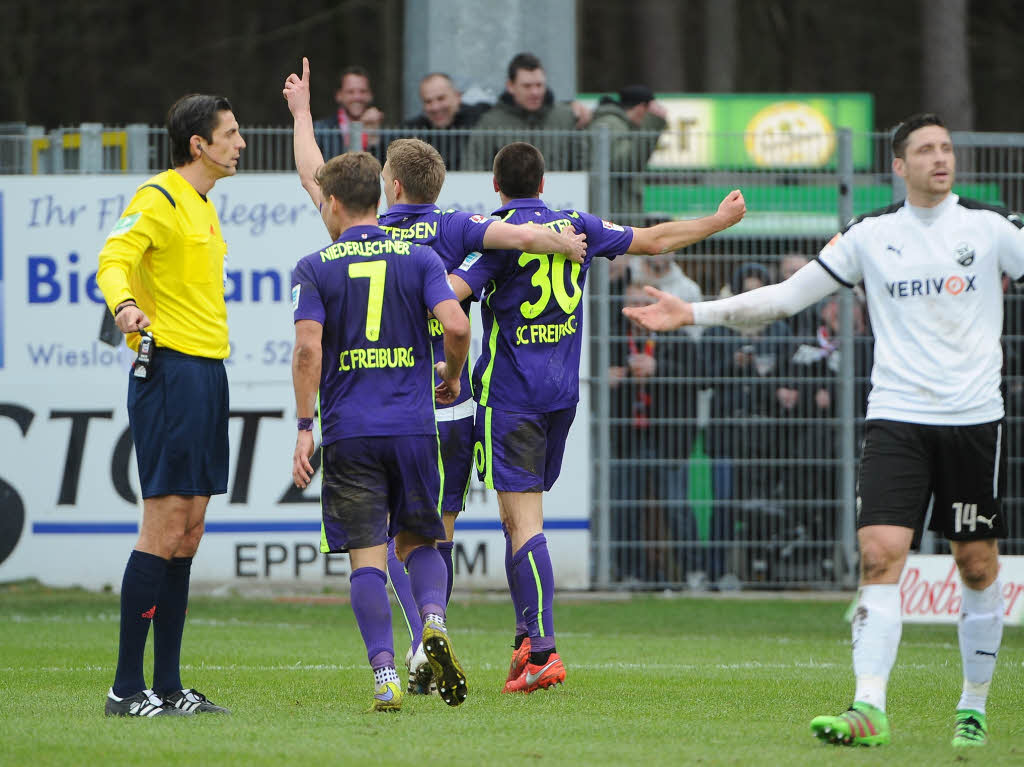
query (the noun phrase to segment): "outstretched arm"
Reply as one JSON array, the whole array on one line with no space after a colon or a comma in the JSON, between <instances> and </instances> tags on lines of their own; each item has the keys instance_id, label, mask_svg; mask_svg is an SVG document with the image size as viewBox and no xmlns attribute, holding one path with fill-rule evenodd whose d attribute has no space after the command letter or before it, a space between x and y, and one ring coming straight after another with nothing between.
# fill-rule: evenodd
<instances>
[{"instance_id":1,"label":"outstretched arm","mask_svg":"<svg viewBox=\"0 0 1024 767\"><path fill-rule=\"evenodd\" d=\"M774 320L791 316L834 292L840 284L816 260L804 266L784 282L763 287L724 299L693 304L647 285L644 290L657 301L644 307L626 307L622 311L629 319L651 330L666 331L687 325L724 325L741 331L753 327L759 327Z\"/></svg>"},{"instance_id":2,"label":"outstretched arm","mask_svg":"<svg viewBox=\"0 0 1024 767\"><path fill-rule=\"evenodd\" d=\"M655 255L674 251L704 239L739 222L746 213L745 201L740 190L734 190L727 195L720 204L716 213L710 216L691 220L666 222L652 227L634 228L633 240L627 253L635 255Z\"/></svg>"},{"instance_id":3,"label":"outstretched arm","mask_svg":"<svg viewBox=\"0 0 1024 767\"><path fill-rule=\"evenodd\" d=\"M301 78L293 73L286 78L283 93L294 121L293 136L293 147L295 163L303 187L309 194L315 206L319 209L322 203L321 191L315 179L316 172L325 161L315 139L312 116L310 111L309 64L307 57L303 57Z\"/></svg>"},{"instance_id":4,"label":"outstretched arm","mask_svg":"<svg viewBox=\"0 0 1024 767\"><path fill-rule=\"evenodd\" d=\"M489 225L484 234L483 244L486 249L506 249L529 253L562 253L575 263L583 263L586 251L586 235L576 233L572 227L568 227L560 232L531 223L516 225L496 221Z\"/></svg>"}]
</instances>

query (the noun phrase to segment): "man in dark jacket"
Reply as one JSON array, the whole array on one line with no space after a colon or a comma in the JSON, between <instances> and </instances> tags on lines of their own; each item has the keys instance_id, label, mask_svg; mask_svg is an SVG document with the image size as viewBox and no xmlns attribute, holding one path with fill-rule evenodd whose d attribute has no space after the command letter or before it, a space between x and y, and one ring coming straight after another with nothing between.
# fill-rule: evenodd
<instances>
[{"instance_id":1,"label":"man in dark jacket","mask_svg":"<svg viewBox=\"0 0 1024 767\"><path fill-rule=\"evenodd\" d=\"M647 86L631 85L619 90L618 101L608 96L601 99L588 129L597 134L606 127L610 134L611 206L611 217L616 220L620 219L636 225L643 224L637 218L643 211L643 179L638 174L642 172L655 148L661 131L667 126L666 111L663 105L654 100L654 94Z\"/></svg>"},{"instance_id":2,"label":"man in dark jacket","mask_svg":"<svg viewBox=\"0 0 1024 767\"><path fill-rule=\"evenodd\" d=\"M509 63L506 90L495 105L482 116L467 147L468 169L489 170L499 149L512 141L529 141L541 151L549 170L577 170L583 168L586 160L583 137L575 138L569 133L576 130L579 118L571 104L555 103L553 94L547 87L546 76L539 59L531 53L519 53ZM560 131L556 136L539 136L535 131Z\"/></svg>"},{"instance_id":3,"label":"man in dark jacket","mask_svg":"<svg viewBox=\"0 0 1024 767\"><path fill-rule=\"evenodd\" d=\"M464 105L461 100L461 95L448 75L441 73L429 73L421 79L419 90L424 112L405 122L405 127L417 130L416 136L435 147L445 160L448 170L464 170L467 166L465 156L469 135L466 131L477 123L482 115L490 109L490 105L483 103Z\"/></svg>"}]
</instances>

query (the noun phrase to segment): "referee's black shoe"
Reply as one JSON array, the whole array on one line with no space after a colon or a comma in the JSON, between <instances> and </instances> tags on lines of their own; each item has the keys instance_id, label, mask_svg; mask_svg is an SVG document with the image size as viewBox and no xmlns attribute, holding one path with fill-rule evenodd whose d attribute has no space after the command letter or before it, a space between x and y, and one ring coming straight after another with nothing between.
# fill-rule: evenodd
<instances>
[{"instance_id":1,"label":"referee's black shoe","mask_svg":"<svg viewBox=\"0 0 1024 767\"><path fill-rule=\"evenodd\" d=\"M165 704L185 713L208 713L231 714L229 709L214 704L207 699L205 695L194 689L174 691L163 696Z\"/></svg>"},{"instance_id":2,"label":"referee's black shoe","mask_svg":"<svg viewBox=\"0 0 1024 767\"><path fill-rule=\"evenodd\" d=\"M111 689L108 693L105 704L105 715L110 716L141 717L148 718L158 716L190 716L193 712L180 709L168 704L151 690L144 690L131 696L123 698L117 698Z\"/></svg>"}]
</instances>

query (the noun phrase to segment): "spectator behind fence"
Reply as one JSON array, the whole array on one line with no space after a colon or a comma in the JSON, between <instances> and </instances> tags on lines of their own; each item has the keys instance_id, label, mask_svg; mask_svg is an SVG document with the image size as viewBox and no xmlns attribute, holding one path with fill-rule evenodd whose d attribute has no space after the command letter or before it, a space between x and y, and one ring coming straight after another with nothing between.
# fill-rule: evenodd
<instances>
[{"instance_id":1,"label":"spectator behind fence","mask_svg":"<svg viewBox=\"0 0 1024 767\"><path fill-rule=\"evenodd\" d=\"M788 324L794 337L808 343L812 341L817 331L819 318L816 307L811 306L784 321ZM808 263L809 259L805 255L792 253L781 257L779 264L779 282L787 280L801 268Z\"/></svg>"},{"instance_id":2,"label":"spectator behind fence","mask_svg":"<svg viewBox=\"0 0 1024 767\"><path fill-rule=\"evenodd\" d=\"M448 170L463 170L466 165L466 148L469 138L468 134L463 132L475 125L491 105L484 103L462 104L462 95L448 75L441 73L430 73L421 79L419 89L423 110L421 114L407 121L405 127L425 131L415 135L436 148L444 159Z\"/></svg>"},{"instance_id":3,"label":"spectator behind fence","mask_svg":"<svg viewBox=\"0 0 1024 767\"><path fill-rule=\"evenodd\" d=\"M593 115L589 130L597 135L605 127L610 132L610 169L614 175L611 182L610 204L612 217L637 224L643 212L644 179L637 175L643 171L657 144L659 132L667 125L665 107L654 99L652 89L642 85L630 85L619 91L617 100L610 97L603 97Z\"/></svg>"},{"instance_id":4,"label":"spectator behind fence","mask_svg":"<svg viewBox=\"0 0 1024 767\"><path fill-rule=\"evenodd\" d=\"M765 462L770 459L790 457L790 446L779 440L779 424L775 421L795 404L796 398L790 385L789 361L792 356L790 330L784 322L777 320L765 326L742 333L723 327L710 328L704 334L705 369L715 381L711 415L716 419L725 419L709 429L707 451L713 458L732 459L732 497L741 502L778 497L782 491L778 470ZM770 282L768 269L760 263L748 262L737 268L729 282L732 295L749 292Z\"/></svg>"},{"instance_id":5,"label":"spectator behind fence","mask_svg":"<svg viewBox=\"0 0 1024 767\"><path fill-rule=\"evenodd\" d=\"M325 160L348 151L367 151L375 155L378 160L382 160L384 147L378 132L385 115L372 104L373 98L369 74L365 68L354 65L344 68L339 77L339 87L335 92L336 112L333 116L315 121L314 127L317 143ZM354 123L359 123L362 127L357 139L354 135Z\"/></svg>"},{"instance_id":6,"label":"spectator behind fence","mask_svg":"<svg viewBox=\"0 0 1024 767\"><path fill-rule=\"evenodd\" d=\"M576 105L555 103L554 95L547 87L546 75L539 59L531 53L520 53L513 58L508 67L508 78L505 91L494 106L483 115L475 127L482 132L472 135L467 148L469 169L489 170L498 151L511 141L528 140L543 153L548 170L577 170L584 167L583 139L572 140L569 133L589 121L589 112ZM559 131L559 135L550 136L534 134L524 135L523 131Z\"/></svg>"},{"instance_id":7,"label":"spectator behind fence","mask_svg":"<svg viewBox=\"0 0 1024 767\"><path fill-rule=\"evenodd\" d=\"M810 418L808 422L798 428L797 456L804 469L791 475L787 496L804 500L819 499L829 503L838 497L838 469L824 462L840 457L836 449L836 425L829 420L839 416L838 378L840 374L841 354L850 351L840 345L839 296L831 295L810 308L818 318L815 336L810 340L803 340L796 346L791 362L791 370L800 382L800 401L797 409L798 415ZM853 310L854 398L856 418L862 418L870 385L868 380L872 349L866 307L861 297L855 296Z\"/></svg>"},{"instance_id":8,"label":"spectator behind fence","mask_svg":"<svg viewBox=\"0 0 1024 767\"><path fill-rule=\"evenodd\" d=\"M611 414L614 424L611 430L612 456L616 461L611 484L614 526L613 539L623 543L612 560L619 579L624 582L639 581L649 583L679 579L681 574L664 543L681 537L681 508L667 509L663 502L678 503L685 495L685 459L689 444L674 419L691 416L689 386L679 377L695 375L693 366L698 357L696 343L685 333L654 334L626 321L613 319L609 375ZM642 259L633 259L630 264L631 282L625 287L624 305L639 306L646 303L643 287L652 278ZM688 290L686 300L695 300ZM668 458L672 463L657 463Z\"/></svg>"}]
</instances>

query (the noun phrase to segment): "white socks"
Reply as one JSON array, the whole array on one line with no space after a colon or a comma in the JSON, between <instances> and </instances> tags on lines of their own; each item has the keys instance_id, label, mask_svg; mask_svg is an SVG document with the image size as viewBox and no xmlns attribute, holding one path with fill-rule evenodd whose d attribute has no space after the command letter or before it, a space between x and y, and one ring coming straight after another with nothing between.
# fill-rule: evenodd
<instances>
[{"instance_id":1,"label":"white socks","mask_svg":"<svg viewBox=\"0 0 1024 767\"><path fill-rule=\"evenodd\" d=\"M975 710L984 714L986 701L1002 637L1004 608L1000 583L998 579L985 589L980 591L964 587L958 630L964 678L962 695L957 708Z\"/></svg>"},{"instance_id":2,"label":"white socks","mask_svg":"<svg viewBox=\"0 0 1024 767\"><path fill-rule=\"evenodd\" d=\"M387 666L373 670L375 684L379 686L380 685L389 682L393 682L397 684L400 682L395 666Z\"/></svg>"},{"instance_id":3,"label":"white socks","mask_svg":"<svg viewBox=\"0 0 1024 767\"><path fill-rule=\"evenodd\" d=\"M853 664L856 681L855 701L867 703L885 711L887 679L895 662L902 629L901 603L898 584L875 584L861 587L852 625Z\"/></svg>"}]
</instances>

